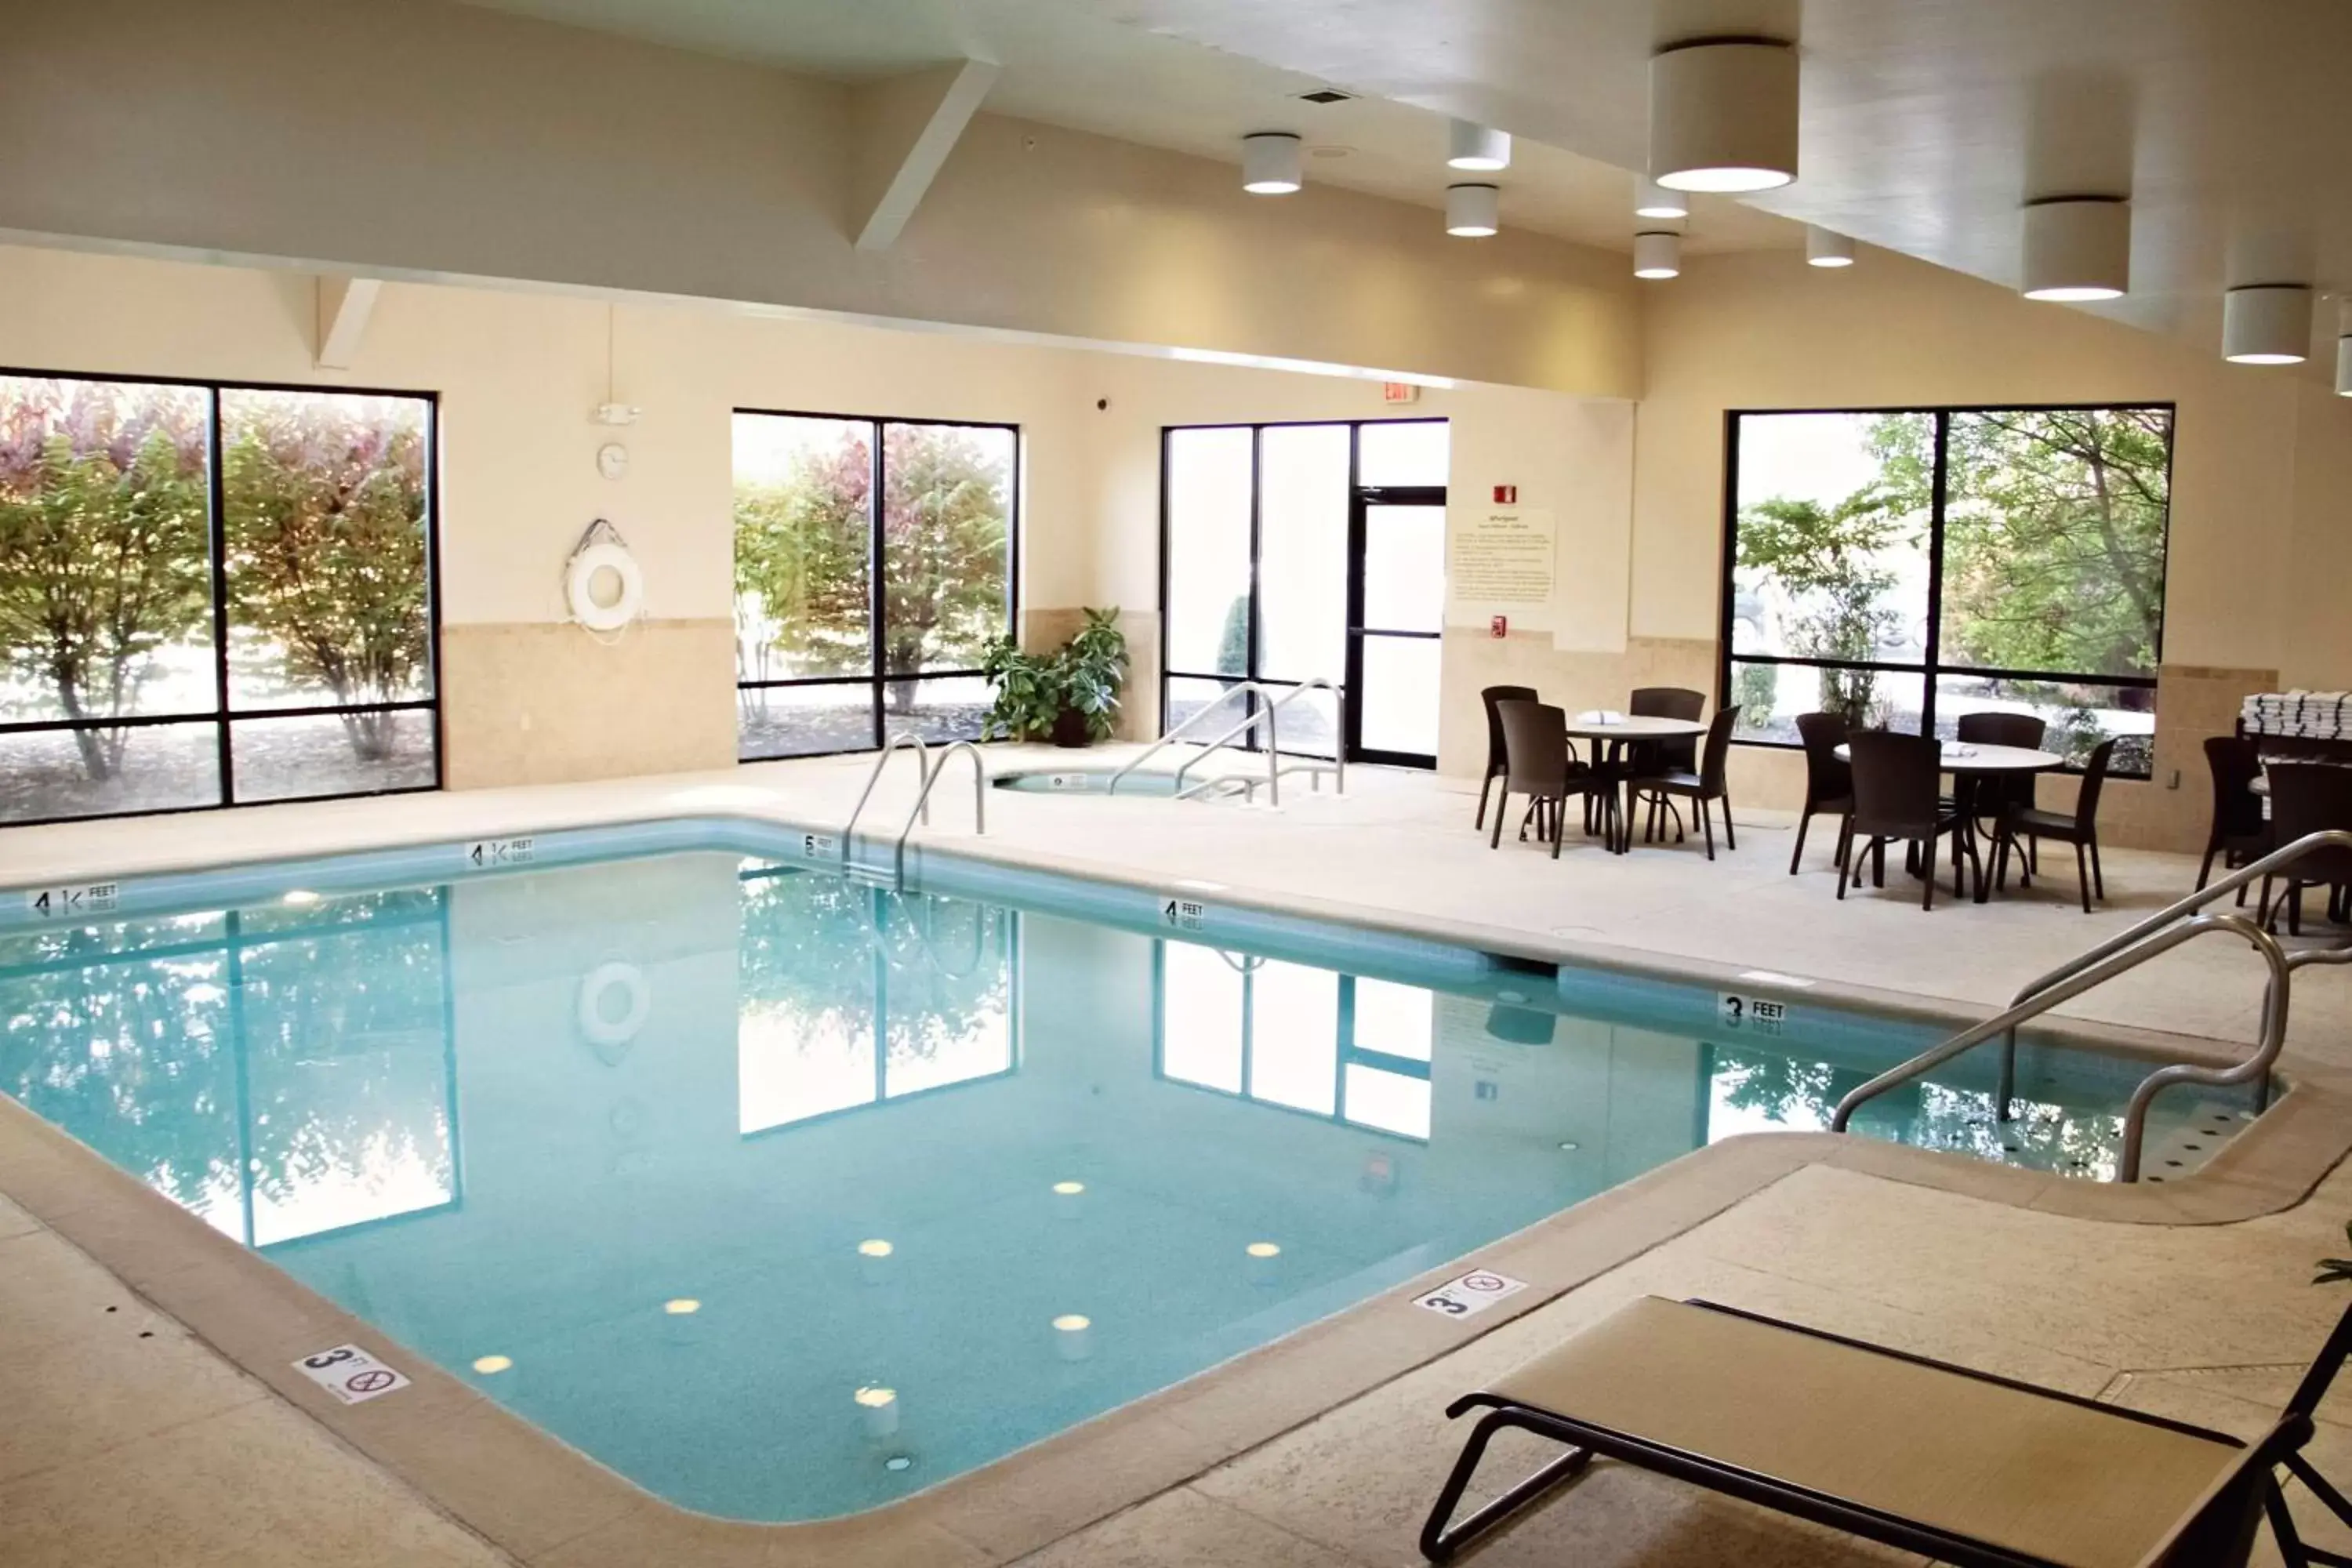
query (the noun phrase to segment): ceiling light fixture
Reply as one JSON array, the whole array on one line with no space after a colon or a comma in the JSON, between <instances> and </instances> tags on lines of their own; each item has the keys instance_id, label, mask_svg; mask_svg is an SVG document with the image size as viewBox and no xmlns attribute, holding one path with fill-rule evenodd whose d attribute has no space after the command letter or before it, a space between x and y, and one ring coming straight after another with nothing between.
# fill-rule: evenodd
<instances>
[{"instance_id":1,"label":"ceiling light fixture","mask_svg":"<svg viewBox=\"0 0 2352 1568\"><path fill-rule=\"evenodd\" d=\"M1684 219L1689 216L1689 201L1687 196L1661 185L1651 179L1638 179L1634 210L1636 216L1657 219Z\"/></svg>"},{"instance_id":2,"label":"ceiling light fixture","mask_svg":"<svg viewBox=\"0 0 2352 1568\"><path fill-rule=\"evenodd\" d=\"M1652 58L1650 78L1649 174L1658 184L1672 190L1740 193L1775 188L1795 180L1798 169L1800 68L1798 52L1790 43L1754 37L1700 38L1666 47Z\"/></svg>"},{"instance_id":3,"label":"ceiling light fixture","mask_svg":"<svg viewBox=\"0 0 2352 1568\"><path fill-rule=\"evenodd\" d=\"M1826 268L1842 268L1853 265L1855 258L1854 243L1851 237L1816 225L1808 225L1806 232L1806 259L1810 266Z\"/></svg>"},{"instance_id":4,"label":"ceiling light fixture","mask_svg":"<svg viewBox=\"0 0 2352 1568\"><path fill-rule=\"evenodd\" d=\"M1450 121L1448 166L1457 170L1475 172L1498 172L1507 168L1511 160L1511 137L1507 133L1469 121L1454 119Z\"/></svg>"},{"instance_id":5,"label":"ceiling light fixture","mask_svg":"<svg viewBox=\"0 0 2352 1568\"><path fill-rule=\"evenodd\" d=\"M1446 193L1446 232L1454 237L1486 237L1499 232L1499 189L1492 184L1465 183L1450 185Z\"/></svg>"},{"instance_id":6,"label":"ceiling light fixture","mask_svg":"<svg viewBox=\"0 0 2352 1568\"><path fill-rule=\"evenodd\" d=\"M1679 261L1680 235L1671 231L1645 231L1634 236L1633 269L1635 278L1646 279L1665 279L1678 277L1680 269Z\"/></svg>"},{"instance_id":7,"label":"ceiling light fixture","mask_svg":"<svg viewBox=\"0 0 2352 1568\"><path fill-rule=\"evenodd\" d=\"M2112 196L2066 196L2030 201L2023 209L2022 295L2030 300L2076 303L2122 297L2128 289L2131 245L2129 201Z\"/></svg>"},{"instance_id":8,"label":"ceiling light fixture","mask_svg":"<svg viewBox=\"0 0 2352 1568\"><path fill-rule=\"evenodd\" d=\"M1259 132L1244 137L1244 189L1252 195L1284 195L1297 192L1302 185L1302 138L1290 132Z\"/></svg>"},{"instance_id":9,"label":"ceiling light fixture","mask_svg":"<svg viewBox=\"0 0 2352 1568\"><path fill-rule=\"evenodd\" d=\"M2242 286L2227 289L2224 299L2223 356L2230 363L2268 365L2299 363L2307 357L2312 323L2313 291L2306 284L2276 283Z\"/></svg>"}]
</instances>

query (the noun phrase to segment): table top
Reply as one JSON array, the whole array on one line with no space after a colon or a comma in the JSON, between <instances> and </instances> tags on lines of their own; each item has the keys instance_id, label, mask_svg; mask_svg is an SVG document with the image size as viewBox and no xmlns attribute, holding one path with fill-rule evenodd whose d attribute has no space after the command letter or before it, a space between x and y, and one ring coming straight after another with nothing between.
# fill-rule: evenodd
<instances>
[{"instance_id":1,"label":"table top","mask_svg":"<svg viewBox=\"0 0 2352 1568\"><path fill-rule=\"evenodd\" d=\"M1612 722L1586 721L1571 716L1567 721L1566 731L1570 736L1595 739L1671 739L1703 735L1708 727L1703 722L1659 717L1627 715Z\"/></svg>"},{"instance_id":2,"label":"table top","mask_svg":"<svg viewBox=\"0 0 2352 1568\"><path fill-rule=\"evenodd\" d=\"M1942 763L1945 771L1958 773L2039 772L2063 767L2065 760L2062 755L2034 749L1978 743L1944 742ZM1850 746L1839 745L1834 754L1840 761L1850 761Z\"/></svg>"}]
</instances>

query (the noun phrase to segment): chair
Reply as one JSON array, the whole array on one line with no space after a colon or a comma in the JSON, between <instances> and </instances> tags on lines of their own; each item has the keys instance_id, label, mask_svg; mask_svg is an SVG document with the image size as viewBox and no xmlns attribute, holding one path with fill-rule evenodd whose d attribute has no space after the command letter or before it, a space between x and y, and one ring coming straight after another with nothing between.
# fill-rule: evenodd
<instances>
[{"instance_id":1,"label":"chair","mask_svg":"<svg viewBox=\"0 0 2352 1568\"><path fill-rule=\"evenodd\" d=\"M2021 837L2032 841L2030 850L2021 849L2030 866L2038 870L2038 846L2043 837L2072 845L2075 847L2083 910L2091 913L2093 895L2104 901L2104 882L2096 836L2096 811L2116 742L2113 739L2102 742L2091 753L2080 784L2074 813L2070 816L2032 807L2009 806L1999 821L1994 886L2003 886L2011 847Z\"/></svg>"},{"instance_id":2,"label":"chair","mask_svg":"<svg viewBox=\"0 0 2352 1568\"><path fill-rule=\"evenodd\" d=\"M1633 742L1623 761L1625 777L1633 777L1697 772L1698 736L1686 738ZM1631 691L1627 711L1633 716L1667 718L1696 722L1705 712L1705 693L1683 688L1641 688ZM1683 828L1678 810L1675 814L1678 837ZM1630 804L1626 837L1630 841Z\"/></svg>"},{"instance_id":3,"label":"chair","mask_svg":"<svg viewBox=\"0 0 2352 1568\"><path fill-rule=\"evenodd\" d=\"M1540 834L1548 837L1554 859L1559 857L1564 825L1564 804L1570 795L1585 794L1595 786L1596 777L1590 768L1570 757L1565 731L1566 714L1560 707L1513 699L1497 705L1505 734L1507 764L1503 795L1497 802L1489 848L1497 847L1510 796L1515 793L1530 796L1530 813Z\"/></svg>"},{"instance_id":4,"label":"chair","mask_svg":"<svg viewBox=\"0 0 2352 1568\"><path fill-rule=\"evenodd\" d=\"M1497 709L1501 702L1513 700L1539 701L1539 693L1534 689L1512 684L1486 687L1480 693L1486 718L1488 741L1487 757L1475 826L1484 828L1489 792L1495 780L1506 772L1507 761L1504 732Z\"/></svg>"},{"instance_id":5,"label":"chair","mask_svg":"<svg viewBox=\"0 0 2352 1568\"><path fill-rule=\"evenodd\" d=\"M1636 777L1632 781L1629 811L1646 795L1652 802L1649 837L1655 836L1660 807L1672 798L1690 799L1704 833L1707 859L1715 859L1710 804L1720 800L1726 825L1727 847L1736 851L1736 831L1733 826L1725 776L1729 740L1742 709L1738 705L1719 709L1706 735L1704 751L1697 772L1675 771Z\"/></svg>"},{"instance_id":6,"label":"chair","mask_svg":"<svg viewBox=\"0 0 2352 1568\"><path fill-rule=\"evenodd\" d=\"M2037 751L2043 747L2047 726L2041 717L2031 714L1984 710L1961 715L1956 723L1956 739L1963 744L1993 745ZM2037 805L2035 776L2031 773L2020 773L1997 779L1979 779L1974 785L1974 799L1969 804L1976 816L1998 819L2011 807L2032 811Z\"/></svg>"},{"instance_id":7,"label":"chair","mask_svg":"<svg viewBox=\"0 0 2352 1568\"><path fill-rule=\"evenodd\" d=\"M2352 1345L2352 1310L2339 1321L2275 1423L2255 1442L1708 1303L1642 1298L1447 1408L1450 1418L1483 1410L1419 1537L1423 1555L1440 1563L1576 1476L1598 1455L1947 1563L2022 1568L2243 1568L2264 1517L2289 1568L2352 1560L2305 1547L2288 1511L2277 1469L2283 1466L2334 1512L2352 1522L2352 1509L2304 1456L2315 1410ZM1452 1517L1491 1438L1512 1428L1567 1445L1567 1450L1457 1524Z\"/></svg>"},{"instance_id":8,"label":"chair","mask_svg":"<svg viewBox=\"0 0 2352 1568\"><path fill-rule=\"evenodd\" d=\"M2212 815L2208 841L2196 886L2200 890L2207 885L2216 855L2221 856L2225 871L2249 863L2270 852L2276 843L2261 797L2252 787L2263 771L2258 744L2252 739L2235 735L2209 737L2203 743L2212 785ZM2246 890L2241 887L2237 902L2243 904Z\"/></svg>"},{"instance_id":9,"label":"chair","mask_svg":"<svg viewBox=\"0 0 2352 1568\"><path fill-rule=\"evenodd\" d=\"M1853 782L1851 764L1835 757L1836 749L1849 741L1849 727L1844 717L1829 711L1798 715L1795 722L1803 744L1807 771L1806 792L1789 873L1797 874L1811 816L1820 812L1845 816L1852 811Z\"/></svg>"},{"instance_id":10,"label":"chair","mask_svg":"<svg viewBox=\"0 0 2352 1568\"><path fill-rule=\"evenodd\" d=\"M1934 737L1861 731L1849 738L1855 802L1841 830L1838 860L1842 870L1837 897L1844 899L1849 880L1859 883L1864 860L1875 852L1874 885L1884 887L1885 844L1893 839L1924 847L1922 910L1933 908L1937 841L1947 833L1954 835L1953 864L1956 898L1962 893L1961 862L1969 844L1965 818L1940 799L1941 745ZM1864 841L1858 855L1853 846L1857 837Z\"/></svg>"},{"instance_id":11,"label":"chair","mask_svg":"<svg viewBox=\"0 0 2352 1568\"><path fill-rule=\"evenodd\" d=\"M2273 763L2269 768L2273 827L2280 846L2289 845L2307 834L2332 829L2352 829L2352 767L2321 763ZM2265 925L2274 929L2280 909L2285 910L2289 935L2300 935L2302 894L2308 886L2326 886L2330 890L2329 917L2339 920L2351 913L2347 898L2352 895L2352 850L2327 847L2297 861L2284 875L2285 885L2274 905L2271 899L2272 878L2264 878L2263 912Z\"/></svg>"}]
</instances>

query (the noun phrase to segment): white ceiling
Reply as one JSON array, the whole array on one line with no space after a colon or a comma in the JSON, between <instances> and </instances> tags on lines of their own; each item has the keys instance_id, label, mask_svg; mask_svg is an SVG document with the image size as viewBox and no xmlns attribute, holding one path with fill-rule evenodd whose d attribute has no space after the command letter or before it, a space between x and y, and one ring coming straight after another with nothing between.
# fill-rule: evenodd
<instances>
[{"instance_id":1,"label":"white ceiling","mask_svg":"<svg viewBox=\"0 0 2352 1568\"><path fill-rule=\"evenodd\" d=\"M1240 137L1252 131L1293 130L1307 138L1309 179L1442 210L1445 183L1465 177L1444 168L1445 115L1384 96L1325 106L1302 102L1297 94L1335 83L1318 72L1286 69L1225 48L1119 23L1108 4L1066 0L470 0L498 9L843 79L872 79L969 55L1004 68L986 103L990 110L1238 163ZM1501 176L1505 224L1624 252L1631 249L1633 178L1623 168L1552 145L1523 143ZM1790 247L1801 243L1801 231L1783 220L1726 199L1700 199L1686 240L1692 252Z\"/></svg>"}]
</instances>

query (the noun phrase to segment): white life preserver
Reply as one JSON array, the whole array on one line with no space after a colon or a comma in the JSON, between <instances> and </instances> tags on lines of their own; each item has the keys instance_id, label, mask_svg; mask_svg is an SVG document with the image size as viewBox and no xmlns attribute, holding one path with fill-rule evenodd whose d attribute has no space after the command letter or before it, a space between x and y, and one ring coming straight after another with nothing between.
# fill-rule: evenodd
<instances>
[{"instance_id":1,"label":"white life preserver","mask_svg":"<svg viewBox=\"0 0 2352 1568\"><path fill-rule=\"evenodd\" d=\"M620 632L639 616L645 586L642 571L626 547L609 539L585 545L572 557L566 568L564 589L572 619L593 633ZM610 572L617 581L618 592L609 602L600 601L595 591L600 574Z\"/></svg>"},{"instance_id":2,"label":"white life preserver","mask_svg":"<svg viewBox=\"0 0 2352 1568\"><path fill-rule=\"evenodd\" d=\"M577 1022L583 1037L601 1052L626 1047L642 1030L649 1016L652 1002L649 984L642 972L634 965L611 961L593 970L582 980L577 1006ZM625 1008L616 1016L606 1009L606 995L616 987L625 994Z\"/></svg>"}]
</instances>

